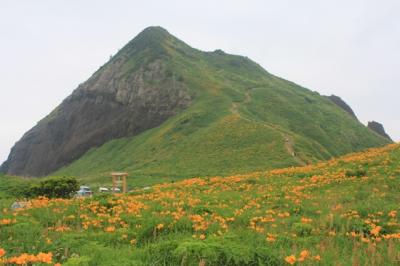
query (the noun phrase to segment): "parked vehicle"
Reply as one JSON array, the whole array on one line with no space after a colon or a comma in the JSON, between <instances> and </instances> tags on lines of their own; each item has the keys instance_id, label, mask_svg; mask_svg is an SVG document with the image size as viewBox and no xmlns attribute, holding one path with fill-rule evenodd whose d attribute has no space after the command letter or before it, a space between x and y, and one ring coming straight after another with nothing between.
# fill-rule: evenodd
<instances>
[{"instance_id":1,"label":"parked vehicle","mask_svg":"<svg viewBox=\"0 0 400 266\"><path fill-rule=\"evenodd\" d=\"M120 193L121 191L121 189L117 187L116 186L113 190L113 188L109 189L115 193Z\"/></svg>"},{"instance_id":2,"label":"parked vehicle","mask_svg":"<svg viewBox=\"0 0 400 266\"><path fill-rule=\"evenodd\" d=\"M12 211L13 210L22 209L29 207L31 204L30 202L26 201L18 201L14 202L11 206Z\"/></svg>"},{"instance_id":3,"label":"parked vehicle","mask_svg":"<svg viewBox=\"0 0 400 266\"><path fill-rule=\"evenodd\" d=\"M85 197L92 196L93 194L93 193L90 188L91 187L85 186L80 186L79 192L78 190L76 194L76 195L81 197Z\"/></svg>"},{"instance_id":4,"label":"parked vehicle","mask_svg":"<svg viewBox=\"0 0 400 266\"><path fill-rule=\"evenodd\" d=\"M110 192L110 189L109 189L105 187L100 187L99 190L100 193L106 193Z\"/></svg>"}]
</instances>

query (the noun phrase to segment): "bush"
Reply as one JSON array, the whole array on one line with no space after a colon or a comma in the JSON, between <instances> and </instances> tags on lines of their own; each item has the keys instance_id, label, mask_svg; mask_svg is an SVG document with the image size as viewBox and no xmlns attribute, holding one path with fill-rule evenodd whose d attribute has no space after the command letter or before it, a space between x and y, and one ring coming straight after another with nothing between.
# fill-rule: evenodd
<instances>
[{"instance_id":1,"label":"bush","mask_svg":"<svg viewBox=\"0 0 400 266\"><path fill-rule=\"evenodd\" d=\"M44 196L50 198L70 198L79 188L79 183L75 178L71 177L54 177L43 180L37 184L31 185L25 194L28 198L33 197Z\"/></svg>"},{"instance_id":2,"label":"bush","mask_svg":"<svg viewBox=\"0 0 400 266\"><path fill-rule=\"evenodd\" d=\"M294 223L292 226L292 228L296 234L296 235L301 237L310 236L313 229L313 227L309 224L298 223Z\"/></svg>"},{"instance_id":3,"label":"bush","mask_svg":"<svg viewBox=\"0 0 400 266\"><path fill-rule=\"evenodd\" d=\"M364 222L364 221L356 219L349 219L346 225L346 231L350 232L354 232L365 235L369 234L370 230L372 229L371 226L365 223Z\"/></svg>"},{"instance_id":4,"label":"bush","mask_svg":"<svg viewBox=\"0 0 400 266\"><path fill-rule=\"evenodd\" d=\"M347 170L345 174L347 178L348 177L361 177L366 176L367 173L366 170L362 169L358 169L354 170Z\"/></svg>"},{"instance_id":5,"label":"bush","mask_svg":"<svg viewBox=\"0 0 400 266\"><path fill-rule=\"evenodd\" d=\"M235 242L238 240L237 236L231 236L224 239L209 239L202 241L198 241L191 239L184 238L173 240L166 240L153 243L145 247L145 251L141 254L145 265L163 265L168 266L172 265L191 266L203 264L209 266L217 266L221 265L232 266L244 266L271 265L269 266L281 265L281 261L269 250L265 247L257 247L248 242L247 245L242 245Z\"/></svg>"}]
</instances>

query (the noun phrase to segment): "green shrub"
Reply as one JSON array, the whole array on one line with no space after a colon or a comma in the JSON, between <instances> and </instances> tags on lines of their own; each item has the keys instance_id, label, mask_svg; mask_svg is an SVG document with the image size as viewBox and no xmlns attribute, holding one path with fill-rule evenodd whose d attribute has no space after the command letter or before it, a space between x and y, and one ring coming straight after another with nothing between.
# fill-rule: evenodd
<instances>
[{"instance_id":1,"label":"green shrub","mask_svg":"<svg viewBox=\"0 0 400 266\"><path fill-rule=\"evenodd\" d=\"M207 259L208 263L215 261L218 261L218 257L222 252L222 248L219 244L213 243L200 242L192 240L181 242L174 252L174 255L180 262L181 265L193 265L198 264L203 259Z\"/></svg>"},{"instance_id":2,"label":"green shrub","mask_svg":"<svg viewBox=\"0 0 400 266\"><path fill-rule=\"evenodd\" d=\"M350 219L349 221L348 219L346 226L347 232L354 232L365 235L370 233L371 228L372 230L371 226L365 223L364 222L364 221L357 219Z\"/></svg>"},{"instance_id":3,"label":"green shrub","mask_svg":"<svg viewBox=\"0 0 400 266\"><path fill-rule=\"evenodd\" d=\"M173 255L174 250L178 247L178 241L172 241L164 240L164 241L147 245L143 250L142 255L141 253L141 258L145 265L180 265L181 261Z\"/></svg>"},{"instance_id":4,"label":"green shrub","mask_svg":"<svg viewBox=\"0 0 400 266\"><path fill-rule=\"evenodd\" d=\"M313 229L313 227L309 224L298 223L294 223L292 226L292 228L296 234L297 235L302 237L311 235L311 233Z\"/></svg>"},{"instance_id":5,"label":"green shrub","mask_svg":"<svg viewBox=\"0 0 400 266\"><path fill-rule=\"evenodd\" d=\"M181 241L180 243L173 253L175 260L181 265L199 265L202 261L206 265L214 266L223 265L229 266L272 265L280 265L281 263L271 251L265 248L253 246L247 241L248 245L241 245L231 241L232 240L237 241L237 238L226 238L222 241L217 239L212 239L201 242L191 240Z\"/></svg>"},{"instance_id":6,"label":"green shrub","mask_svg":"<svg viewBox=\"0 0 400 266\"><path fill-rule=\"evenodd\" d=\"M361 177L366 176L367 173L366 170L362 169L356 169L354 170L347 170L345 173L346 177Z\"/></svg>"},{"instance_id":7,"label":"green shrub","mask_svg":"<svg viewBox=\"0 0 400 266\"><path fill-rule=\"evenodd\" d=\"M74 256L69 259L64 263L62 264L65 266L89 266L90 260L90 258L86 256L78 257L80 256Z\"/></svg>"},{"instance_id":8,"label":"green shrub","mask_svg":"<svg viewBox=\"0 0 400 266\"><path fill-rule=\"evenodd\" d=\"M50 198L70 198L79 188L79 184L76 178L70 177L53 177L41 181L37 184L31 185L24 194L29 198L43 196Z\"/></svg>"}]
</instances>

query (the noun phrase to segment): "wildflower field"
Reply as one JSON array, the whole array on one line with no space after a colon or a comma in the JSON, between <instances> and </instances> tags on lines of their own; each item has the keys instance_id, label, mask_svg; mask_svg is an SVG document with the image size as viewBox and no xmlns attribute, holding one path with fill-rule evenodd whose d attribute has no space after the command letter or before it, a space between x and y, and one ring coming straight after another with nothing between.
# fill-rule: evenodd
<instances>
[{"instance_id":1,"label":"wildflower field","mask_svg":"<svg viewBox=\"0 0 400 266\"><path fill-rule=\"evenodd\" d=\"M321 163L302 167L281 169L227 177L214 177L194 178L177 182L156 185L147 190L139 189L126 195L100 195L84 199L51 199L42 198L31 200L28 208L15 211L4 208L0 214L0 265L216 265L400 265L400 145L394 144L388 146L346 156Z\"/></svg>"}]
</instances>

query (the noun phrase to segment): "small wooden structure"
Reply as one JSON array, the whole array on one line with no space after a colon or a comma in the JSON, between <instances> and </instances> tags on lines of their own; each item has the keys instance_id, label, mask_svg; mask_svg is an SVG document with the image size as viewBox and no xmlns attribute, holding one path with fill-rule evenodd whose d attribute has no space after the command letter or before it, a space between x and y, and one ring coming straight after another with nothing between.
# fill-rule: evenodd
<instances>
[{"instance_id":1,"label":"small wooden structure","mask_svg":"<svg viewBox=\"0 0 400 266\"><path fill-rule=\"evenodd\" d=\"M115 191L117 184L120 185L122 182L122 192L125 193L127 192L127 185L126 178L128 175L128 173L122 172L113 172L112 174L111 172L112 180L112 192L116 192Z\"/></svg>"}]
</instances>

